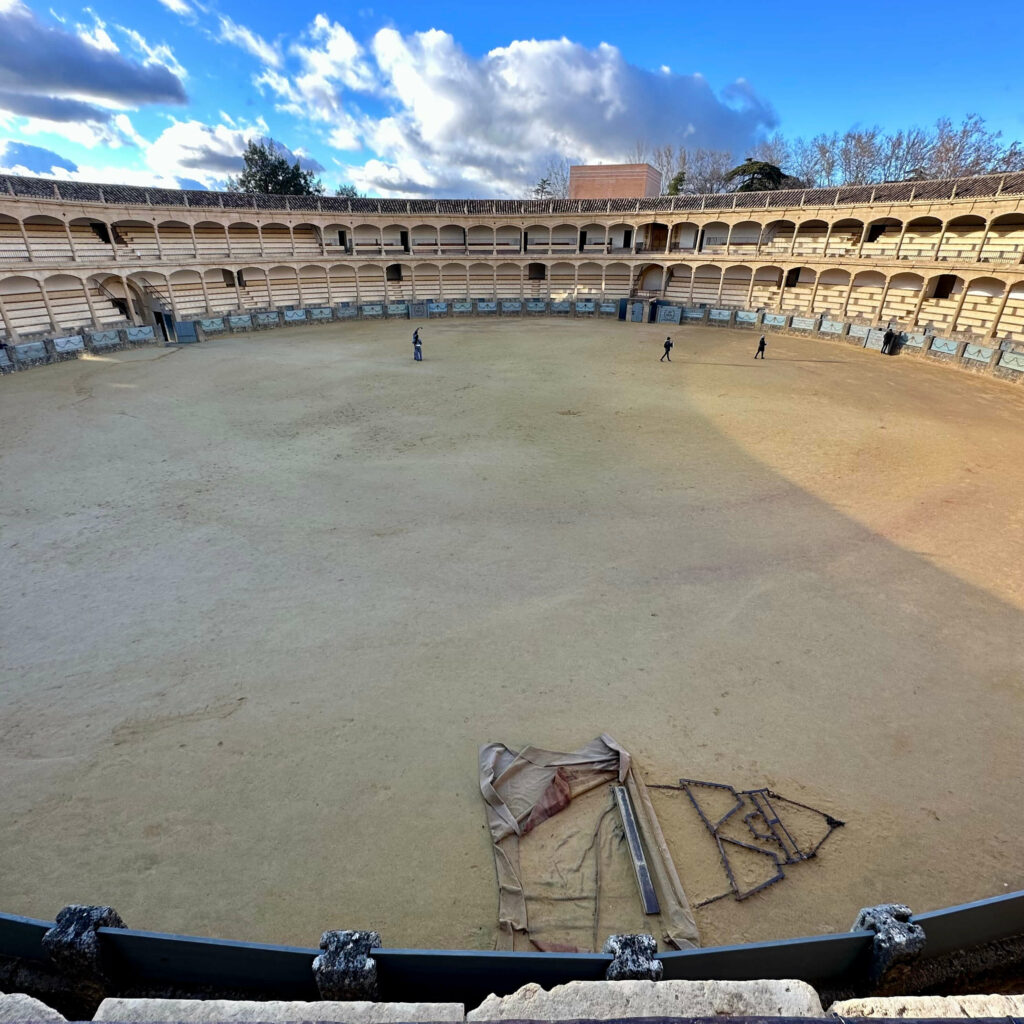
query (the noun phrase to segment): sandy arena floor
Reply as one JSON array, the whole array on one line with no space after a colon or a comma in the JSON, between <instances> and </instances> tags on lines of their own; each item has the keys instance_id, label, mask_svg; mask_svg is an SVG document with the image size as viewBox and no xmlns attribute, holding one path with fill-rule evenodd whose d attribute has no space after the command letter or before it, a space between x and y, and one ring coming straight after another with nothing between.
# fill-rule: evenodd
<instances>
[{"instance_id":1,"label":"sandy arena floor","mask_svg":"<svg viewBox=\"0 0 1024 1024\"><path fill-rule=\"evenodd\" d=\"M489 739L570 749L606 730L635 754L649 782L672 782L682 775L774 789L848 820L815 862L792 869L785 882L747 902L722 901L697 914L706 945L850 928L859 907L896 898L921 911L1023 887L1021 725L1024 700L1024 389L905 358L890 359L835 343L772 337L762 365L749 334L680 328L672 365L658 363L663 327L600 322L436 321L424 326L426 362L413 364L408 325L363 323L221 340L180 350L145 349L30 371L0 381L0 862L0 909L46 917L68 902L112 903L132 927L314 945L325 927L377 927L388 946L490 947L496 911L494 872L476 776L476 746ZM692 810L669 794L658 799L683 881L694 901L724 887L710 839L692 832Z\"/></svg>"}]
</instances>

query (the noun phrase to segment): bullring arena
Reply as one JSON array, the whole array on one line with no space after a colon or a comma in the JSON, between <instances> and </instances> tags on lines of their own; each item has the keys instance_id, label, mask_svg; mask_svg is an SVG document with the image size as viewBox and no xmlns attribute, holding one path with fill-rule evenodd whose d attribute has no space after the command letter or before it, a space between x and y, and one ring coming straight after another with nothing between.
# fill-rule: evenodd
<instances>
[{"instance_id":1,"label":"bullring arena","mask_svg":"<svg viewBox=\"0 0 1024 1024\"><path fill-rule=\"evenodd\" d=\"M664 300L665 308L757 309L944 337L993 374L960 373L937 358L888 357L842 340L773 333L761 364L750 329L589 317L442 317L422 321L426 361L412 363L409 319L332 318L329 323L209 336L201 345L116 347L0 379L3 721L0 908L43 917L68 902L112 903L136 927L308 944L326 927L376 927L390 946L492 947L496 881L476 777L476 747L492 739L569 750L606 731L634 753L649 783L692 777L774 789L846 820L818 862L744 904L725 899L696 911L705 945L843 931L861 907L895 898L923 910L1021 889L1018 832L1024 540L1024 398L1014 360L1024 339L1024 175L791 193L572 202L281 199L4 179L0 303L9 345L144 325L172 338L181 323L273 308L516 299ZM696 904L717 884L673 794L657 802L685 889ZM672 364L658 364L666 331L677 341Z\"/></svg>"}]
</instances>

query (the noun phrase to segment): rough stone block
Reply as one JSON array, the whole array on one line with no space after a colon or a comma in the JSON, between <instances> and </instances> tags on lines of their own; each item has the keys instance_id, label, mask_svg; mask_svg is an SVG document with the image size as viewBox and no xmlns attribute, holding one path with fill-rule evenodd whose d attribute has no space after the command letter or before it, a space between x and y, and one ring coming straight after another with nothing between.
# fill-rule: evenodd
<instances>
[{"instance_id":1,"label":"rough stone block","mask_svg":"<svg viewBox=\"0 0 1024 1024\"><path fill-rule=\"evenodd\" d=\"M862 998L843 1001L832 1004L830 1014L847 1018L971 1018L1018 1017L1024 1014L1024 995L966 995L962 996L902 996L882 998Z\"/></svg>"},{"instance_id":2,"label":"rough stone block","mask_svg":"<svg viewBox=\"0 0 1024 1024\"><path fill-rule=\"evenodd\" d=\"M135 1024L169 1024L174 1021L183 1024L225 1024L259 1022L263 1024L284 1024L288 1022L344 1022L348 1024L396 1024L400 1022L462 1022L464 1015L463 1004L435 1003L378 1003L362 1001L238 1001L228 1000L134 999L108 998L103 1001L93 1019L97 1021L128 1022Z\"/></svg>"},{"instance_id":3,"label":"rough stone block","mask_svg":"<svg viewBox=\"0 0 1024 1024\"><path fill-rule=\"evenodd\" d=\"M0 993L0 1024L20 1024L20 1022L62 1022L66 1019L55 1010L33 997L21 993L9 994Z\"/></svg>"},{"instance_id":4,"label":"rough stone block","mask_svg":"<svg viewBox=\"0 0 1024 1024\"><path fill-rule=\"evenodd\" d=\"M672 981L571 982L546 991L536 984L530 984L505 997L490 996L477 1008L467 1014L467 1021L535 1020L548 1021L581 1019L610 1020L618 1018L647 1017L782 1016L801 1017L821 1017L823 1011L816 992L810 985L798 980L725 981Z\"/></svg>"}]
</instances>

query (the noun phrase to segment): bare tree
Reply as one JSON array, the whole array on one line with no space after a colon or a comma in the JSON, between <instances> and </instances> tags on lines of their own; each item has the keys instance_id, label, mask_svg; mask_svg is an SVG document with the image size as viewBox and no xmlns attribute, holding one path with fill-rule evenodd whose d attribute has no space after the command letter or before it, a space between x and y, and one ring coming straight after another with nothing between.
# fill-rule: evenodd
<instances>
[{"instance_id":1,"label":"bare tree","mask_svg":"<svg viewBox=\"0 0 1024 1024\"><path fill-rule=\"evenodd\" d=\"M648 140L639 138L634 141L633 145L626 155L626 163L647 163L648 161L652 146Z\"/></svg>"},{"instance_id":2,"label":"bare tree","mask_svg":"<svg viewBox=\"0 0 1024 1024\"><path fill-rule=\"evenodd\" d=\"M971 114L956 128L948 118L940 118L936 123L929 170L934 177L950 177L981 174L1003 167L1006 150L1001 141L1001 132L987 130L983 119L979 115Z\"/></svg>"},{"instance_id":3,"label":"bare tree","mask_svg":"<svg viewBox=\"0 0 1024 1024\"><path fill-rule=\"evenodd\" d=\"M692 193L714 193L726 191L728 187L727 176L733 165L733 156L729 150L715 150L698 147L686 151L685 169L686 173L685 190Z\"/></svg>"},{"instance_id":4,"label":"bare tree","mask_svg":"<svg viewBox=\"0 0 1024 1024\"><path fill-rule=\"evenodd\" d=\"M757 143L749 152L749 157L754 160L776 166L787 170L791 168L793 161L793 155L789 144L780 132L776 132L775 134Z\"/></svg>"},{"instance_id":5,"label":"bare tree","mask_svg":"<svg viewBox=\"0 0 1024 1024\"><path fill-rule=\"evenodd\" d=\"M570 161L565 156L550 160L543 177L550 183L550 197L555 198L568 198L569 190Z\"/></svg>"}]
</instances>

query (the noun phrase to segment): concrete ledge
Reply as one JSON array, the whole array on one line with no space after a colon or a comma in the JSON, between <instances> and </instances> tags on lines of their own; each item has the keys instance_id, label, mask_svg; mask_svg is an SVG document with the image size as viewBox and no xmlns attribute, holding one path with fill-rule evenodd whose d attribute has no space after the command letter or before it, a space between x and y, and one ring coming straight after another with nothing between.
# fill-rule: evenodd
<instances>
[{"instance_id":1,"label":"concrete ledge","mask_svg":"<svg viewBox=\"0 0 1024 1024\"><path fill-rule=\"evenodd\" d=\"M9 994L0 993L0 1024L20 1024L20 1022L62 1022L66 1019L59 1013L44 1003L30 996L21 993Z\"/></svg>"},{"instance_id":2,"label":"concrete ledge","mask_svg":"<svg viewBox=\"0 0 1024 1024\"><path fill-rule=\"evenodd\" d=\"M762 1017L821 1017L823 1012L817 993L809 984L796 980L727 981L673 981L572 982L546 991L536 984L526 985L510 996L490 996L477 1008L467 1014L466 1019L471 1022L517 1020L553 1021L586 1019L593 1020L645 1017L704 1017L727 1016Z\"/></svg>"},{"instance_id":3,"label":"concrete ledge","mask_svg":"<svg viewBox=\"0 0 1024 1024\"><path fill-rule=\"evenodd\" d=\"M259 1001L107 998L103 1001L93 1019L99 1021L134 1022L138 1024L164 1024L168 1022L225 1022L262 1022L266 1024L282 1024L286 1022L325 1022L329 1024L396 1024L403 1021L412 1024L460 1022L465 1018L463 1004L447 1003L390 1003L359 1001Z\"/></svg>"},{"instance_id":4,"label":"concrete ledge","mask_svg":"<svg viewBox=\"0 0 1024 1024\"><path fill-rule=\"evenodd\" d=\"M830 1008L830 1014L841 1017L872 1018L981 1018L1024 1016L1024 995L965 995L961 996L906 996L854 999L834 1003Z\"/></svg>"}]
</instances>

